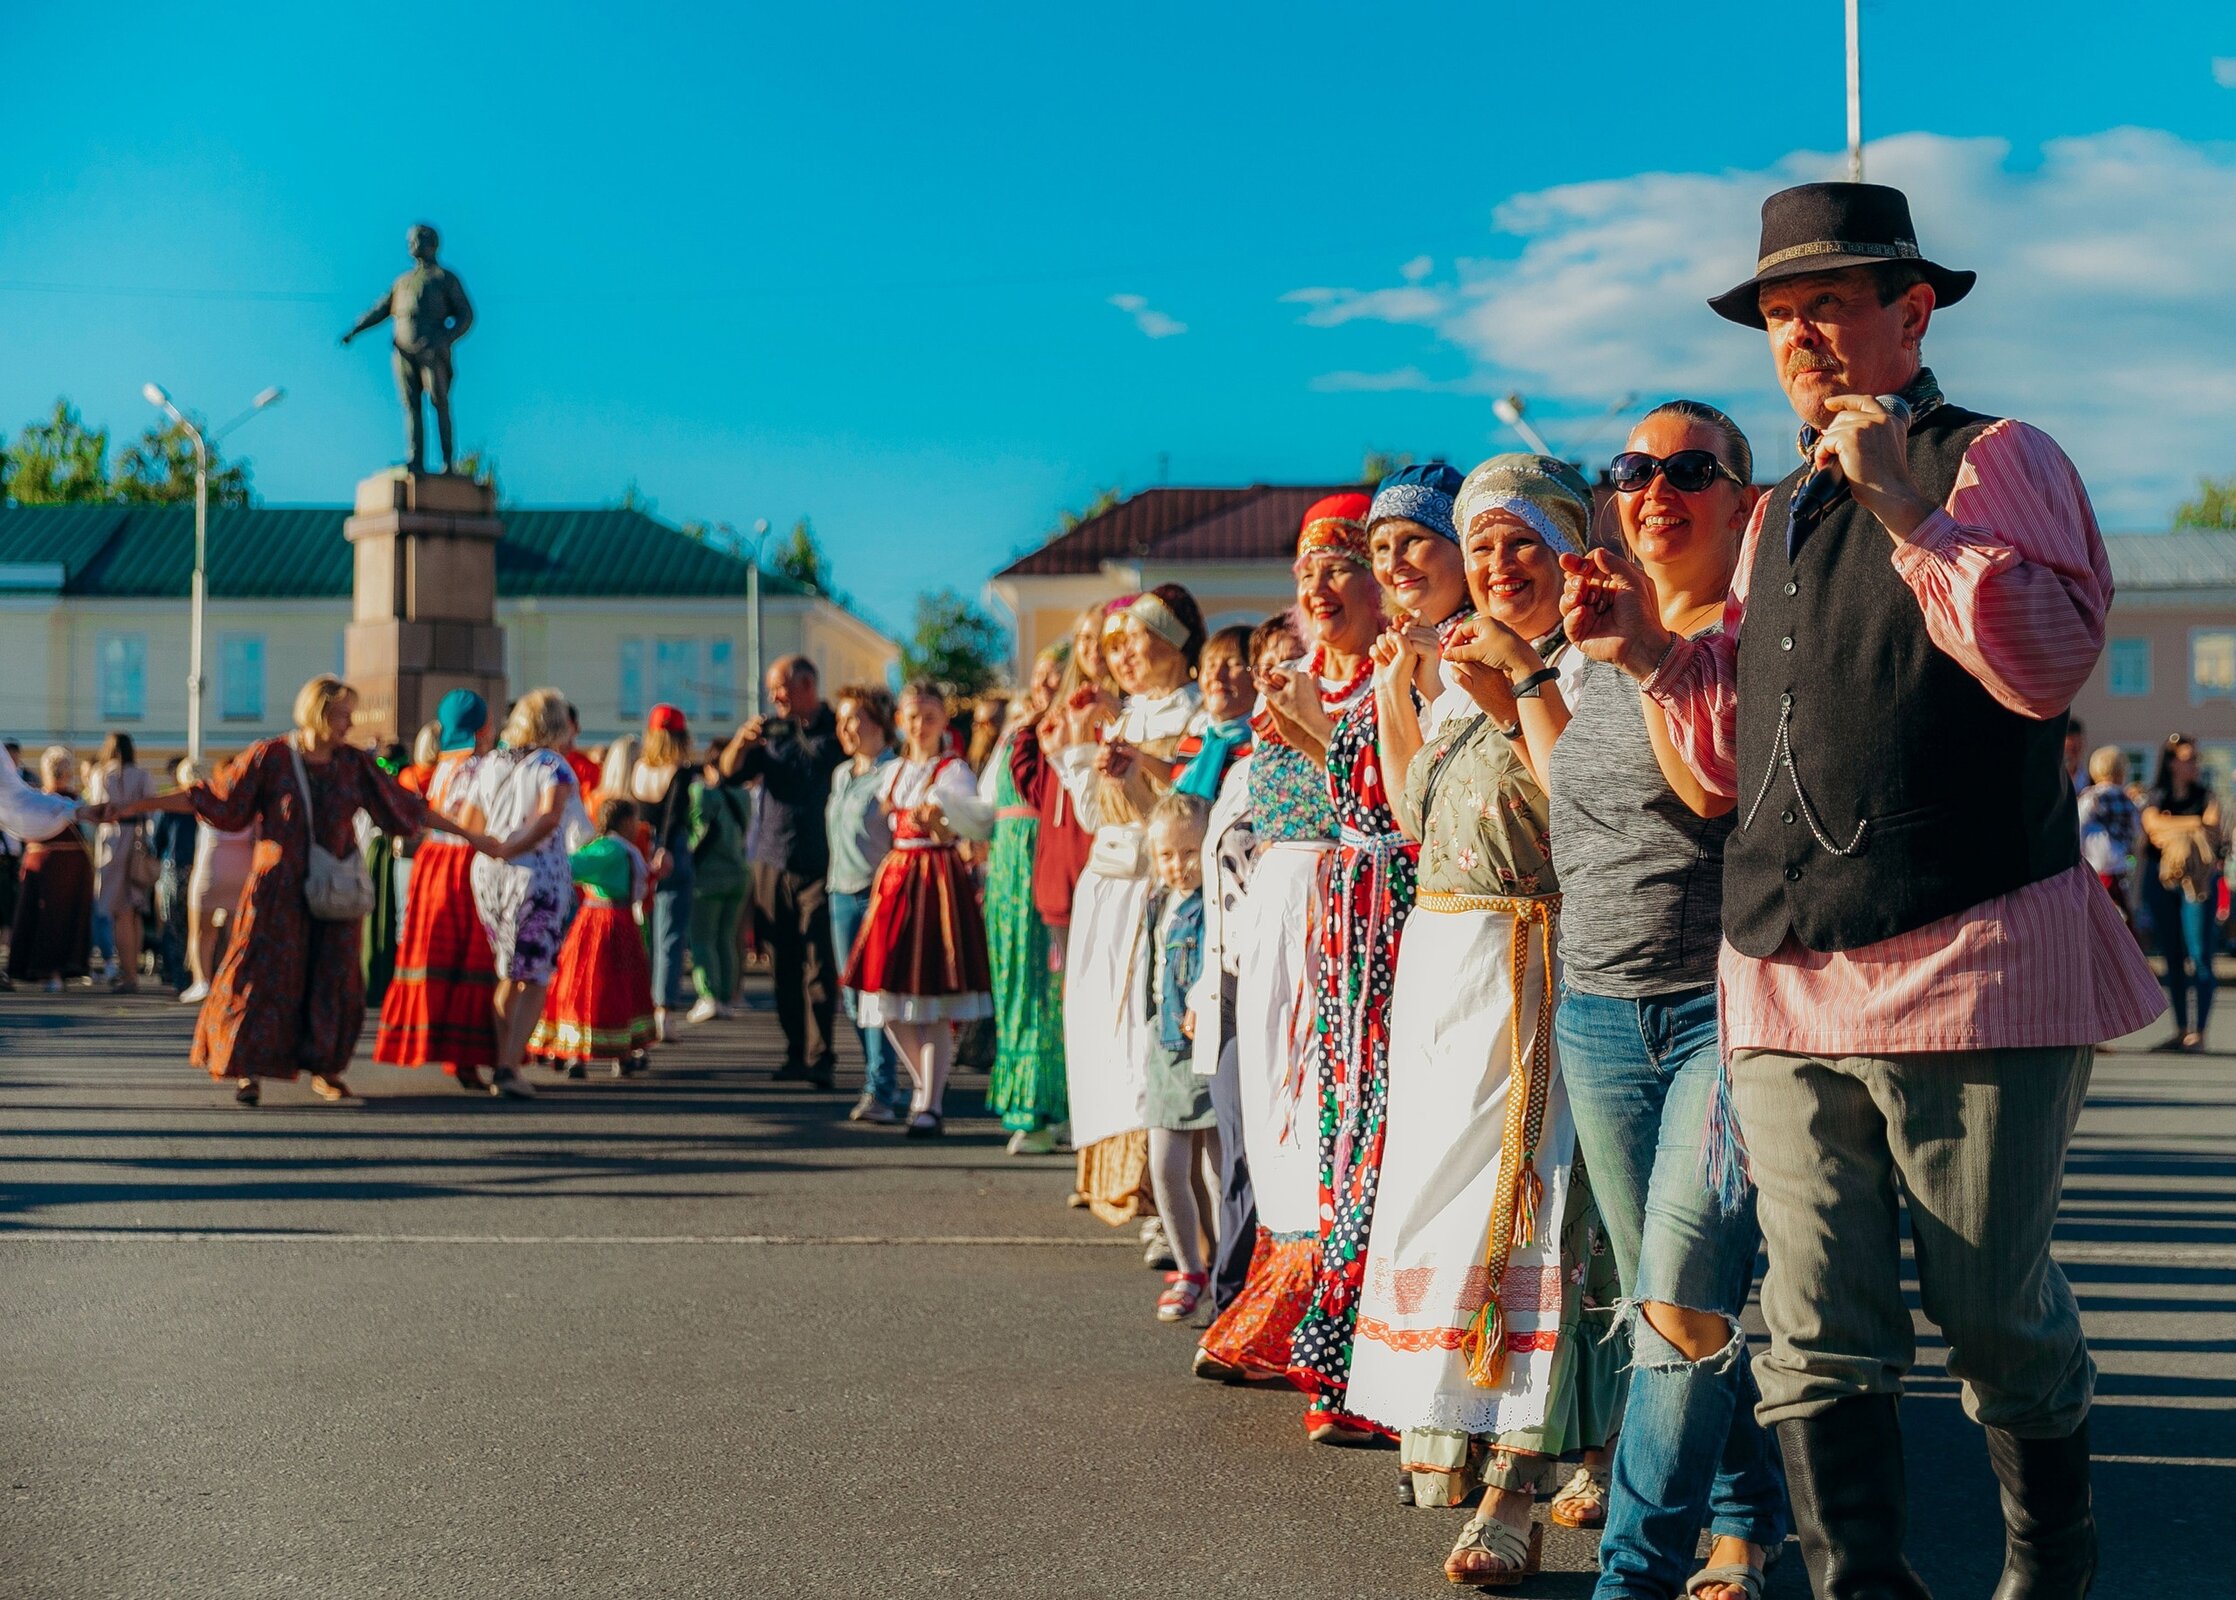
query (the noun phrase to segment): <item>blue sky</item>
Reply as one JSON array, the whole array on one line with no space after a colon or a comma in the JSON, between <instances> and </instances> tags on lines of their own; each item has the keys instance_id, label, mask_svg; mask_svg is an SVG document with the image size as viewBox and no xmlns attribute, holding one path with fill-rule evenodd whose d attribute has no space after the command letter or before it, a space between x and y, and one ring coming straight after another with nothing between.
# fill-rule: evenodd
<instances>
[{"instance_id":1,"label":"blue sky","mask_svg":"<svg viewBox=\"0 0 2236 1600\"><path fill-rule=\"evenodd\" d=\"M1343 478L1369 446L1468 461L1511 444L1488 401L1519 388L1558 445L1600 456L1614 441L1588 421L1627 393L1699 392L1735 407L1771 463L1788 428L1760 348L1697 302L1744 273L1761 194L1826 167L1844 138L1839 1L1671 6L595 6L550 0L393 13L291 5L221 7L196 31L172 7L12 5L0 22L11 82L0 111L0 423L11 430L64 394L122 434L144 425L147 379L220 419L272 382L290 398L236 438L269 501L336 501L401 448L382 346L334 341L400 267L406 225L434 220L484 319L458 353L460 441L495 454L507 495L529 505L612 501L634 480L668 518L816 520L842 584L891 625L924 586L968 589L1103 485L1202 482ZM1984 273L1981 290L1937 324L1928 351L1955 396L2043 421L2082 463L2109 527L2156 528L2196 473L2236 471L2236 12L2221 3L2032 4L2020 30L2004 8L1864 0L1872 174L1909 185L1929 251Z\"/></svg>"}]
</instances>

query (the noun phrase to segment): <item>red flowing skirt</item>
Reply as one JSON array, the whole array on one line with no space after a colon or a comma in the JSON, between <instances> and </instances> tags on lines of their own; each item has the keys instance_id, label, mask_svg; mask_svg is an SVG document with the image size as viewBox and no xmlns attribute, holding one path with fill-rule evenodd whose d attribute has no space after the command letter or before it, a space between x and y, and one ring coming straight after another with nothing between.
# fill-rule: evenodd
<instances>
[{"instance_id":1,"label":"red flowing skirt","mask_svg":"<svg viewBox=\"0 0 2236 1600\"><path fill-rule=\"evenodd\" d=\"M1205 1332L1199 1345L1208 1355L1259 1379L1286 1378L1291 1360L1291 1336L1310 1304L1318 1263L1318 1239L1311 1233L1282 1242L1261 1226L1243 1289Z\"/></svg>"},{"instance_id":2,"label":"red flowing skirt","mask_svg":"<svg viewBox=\"0 0 2236 1600\"><path fill-rule=\"evenodd\" d=\"M404 923L398 938L395 971L382 1003L374 1060L409 1068L439 1061L452 1073L460 1066L487 1067L495 1062L494 995L498 979L493 952L475 907L469 871L475 855L471 847L427 838L413 856Z\"/></svg>"},{"instance_id":3,"label":"red flowing skirt","mask_svg":"<svg viewBox=\"0 0 2236 1600\"><path fill-rule=\"evenodd\" d=\"M527 1046L531 1055L561 1061L618 1060L651 1046L656 1037L651 967L644 941L630 908L586 895L566 935L542 1015Z\"/></svg>"},{"instance_id":4,"label":"red flowing skirt","mask_svg":"<svg viewBox=\"0 0 2236 1600\"><path fill-rule=\"evenodd\" d=\"M992 982L984 920L975 885L952 846L893 849L880 864L862 929L848 963L844 986L867 998L882 997L876 1009L885 1022L941 1018L960 1020L990 1015Z\"/></svg>"}]
</instances>

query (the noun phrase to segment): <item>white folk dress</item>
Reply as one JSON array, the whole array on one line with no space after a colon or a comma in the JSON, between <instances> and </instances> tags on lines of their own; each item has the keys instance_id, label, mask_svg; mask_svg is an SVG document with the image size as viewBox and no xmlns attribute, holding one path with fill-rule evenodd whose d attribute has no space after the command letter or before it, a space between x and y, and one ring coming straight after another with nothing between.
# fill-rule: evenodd
<instances>
[{"instance_id":1,"label":"white folk dress","mask_svg":"<svg viewBox=\"0 0 2236 1600\"><path fill-rule=\"evenodd\" d=\"M1093 772L1096 746L1082 745L1063 752L1057 769L1084 825L1094 831L1094 851L1076 886L1066 947L1064 1033L1072 1142L1076 1150L1144 1128L1147 1065L1157 1040L1146 1014L1140 964L1149 958L1141 932L1149 889L1144 808ZM1129 696L1121 712L1115 735L1147 753L1167 759L1200 716L1200 693L1192 682L1164 696Z\"/></svg>"},{"instance_id":2,"label":"white folk dress","mask_svg":"<svg viewBox=\"0 0 2236 1600\"><path fill-rule=\"evenodd\" d=\"M1371 1233L1347 1398L1353 1412L1401 1432L1496 1436L1541 1428L1552 1405L1565 1287L1560 1241L1575 1153L1574 1131L1551 1039L1557 899L1543 795L1514 747L1480 714L1453 716L1428 740L1410 768L1398 815L1421 840L1418 899L1406 928L1391 1002L1390 1087L1381 1187ZM1416 1461L1410 1437L1404 1466L1419 1469L1452 1465L1434 1457Z\"/></svg>"}]
</instances>

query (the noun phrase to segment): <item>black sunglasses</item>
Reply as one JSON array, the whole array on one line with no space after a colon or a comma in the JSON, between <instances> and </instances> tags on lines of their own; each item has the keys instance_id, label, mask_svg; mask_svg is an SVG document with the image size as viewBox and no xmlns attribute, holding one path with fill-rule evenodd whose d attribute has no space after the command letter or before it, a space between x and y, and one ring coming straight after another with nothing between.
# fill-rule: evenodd
<instances>
[{"instance_id":1,"label":"black sunglasses","mask_svg":"<svg viewBox=\"0 0 2236 1600\"><path fill-rule=\"evenodd\" d=\"M1684 493L1697 493L1707 489L1720 475L1744 487L1743 481L1728 469L1712 451L1692 449L1677 452L1665 458L1658 458L1644 452L1626 451L1615 456L1609 466L1610 483L1620 492L1633 493L1643 491L1657 474L1664 476L1671 487Z\"/></svg>"}]
</instances>

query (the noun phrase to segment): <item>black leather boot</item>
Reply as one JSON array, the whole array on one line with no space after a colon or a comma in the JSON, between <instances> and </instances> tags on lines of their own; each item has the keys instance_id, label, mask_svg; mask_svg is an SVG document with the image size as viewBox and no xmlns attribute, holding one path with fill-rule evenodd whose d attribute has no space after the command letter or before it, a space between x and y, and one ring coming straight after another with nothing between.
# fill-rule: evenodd
<instances>
[{"instance_id":1,"label":"black leather boot","mask_svg":"<svg viewBox=\"0 0 2236 1600\"><path fill-rule=\"evenodd\" d=\"M1929 1591L1902 1555L1906 1528L1906 1482L1896 1396L1875 1394L1846 1397L1811 1417L1783 1420L1776 1425L1796 1529L1815 1600L1930 1600Z\"/></svg>"},{"instance_id":2,"label":"black leather boot","mask_svg":"<svg viewBox=\"0 0 2236 1600\"><path fill-rule=\"evenodd\" d=\"M2056 1439L2027 1439L1993 1428L1985 1429L1990 1459L2001 1487L2001 1504L2006 1527L2006 1560L1993 1600L2079 1600L2089 1592L2097 1564L2097 1537L2093 1517L2086 1421L2070 1435Z\"/></svg>"}]
</instances>

